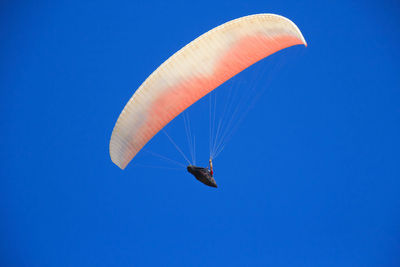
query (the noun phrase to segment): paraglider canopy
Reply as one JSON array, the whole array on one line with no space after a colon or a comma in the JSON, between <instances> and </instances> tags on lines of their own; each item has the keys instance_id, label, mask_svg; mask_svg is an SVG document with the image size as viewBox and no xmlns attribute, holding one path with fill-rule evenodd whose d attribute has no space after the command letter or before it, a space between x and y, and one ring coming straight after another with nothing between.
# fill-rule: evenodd
<instances>
[{"instance_id":1,"label":"paraglider canopy","mask_svg":"<svg viewBox=\"0 0 400 267\"><path fill-rule=\"evenodd\" d=\"M110 155L113 162L123 169L151 138L179 114L195 102L238 73L260 60L282 49L292 46L306 43L300 31L293 22L282 16L271 14L257 14L236 19L221 25L200 36L173 55L151 74L138 89L126 105L116 123L110 141Z\"/></svg>"}]
</instances>

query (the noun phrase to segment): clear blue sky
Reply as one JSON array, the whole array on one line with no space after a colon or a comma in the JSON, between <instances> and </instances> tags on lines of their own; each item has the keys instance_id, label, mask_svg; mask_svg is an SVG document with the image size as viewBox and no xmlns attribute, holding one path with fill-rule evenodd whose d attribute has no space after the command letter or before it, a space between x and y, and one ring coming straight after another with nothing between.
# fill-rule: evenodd
<instances>
[{"instance_id":1,"label":"clear blue sky","mask_svg":"<svg viewBox=\"0 0 400 267\"><path fill-rule=\"evenodd\" d=\"M0 266L274 266L400 266L400 29L400 6L398 1L300 1L206 0L202 1L40 1L3 1L0 5L0 160ZM206 31L231 19L254 13L274 13L286 16L298 25L308 42L308 48L292 48L300 53L286 53L288 62L274 77L271 85L248 115L224 151L215 162L218 189L209 188L199 183L184 170L170 170L136 167L132 163L123 172L111 162L108 151L109 139L118 115L134 91L155 68L185 44ZM152 151L178 159L176 151L161 135L150 144ZM182 125L171 129L172 136L179 141L185 137ZM202 112L193 107L194 117Z\"/></svg>"}]
</instances>

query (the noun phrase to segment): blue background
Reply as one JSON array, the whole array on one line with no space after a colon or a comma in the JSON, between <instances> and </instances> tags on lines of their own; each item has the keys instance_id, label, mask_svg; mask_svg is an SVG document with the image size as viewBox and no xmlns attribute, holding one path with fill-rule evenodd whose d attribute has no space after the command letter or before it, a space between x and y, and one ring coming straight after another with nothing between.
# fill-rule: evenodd
<instances>
[{"instance_id":1,"label":"blue background","mask_svg":"<svg viewBox=\"0 0 400 267\"><path fill-rule=\"evenodd\" d=\"M0 262L2 266L400 266L400 73L399 26L400 6L398 1L251 1L206 1L40 1L1 1L0 9ZM231 19L254 13L274 13L286 16L298 25L308 42L308 48L296 47L275 57L288 58L288 63L275 75L268 90L249 113L226 148L215 161L217 190L202 185L184 171L138 167L132 163L123 172L110 161L108 150L109 138L119 113L134 91L154 69L178 49L204 32ZM150 143L152 151L181 160L166 138L159 135ZM175 140L183 140L186 134L178 120L168 131ZM202 114L195 105L191 111L195 117ZM137 157L145 164L149 159ZM204 165L208 158L199 158ZM248 80L245 72L241 79Z\"/></svg>"}]
</instances>

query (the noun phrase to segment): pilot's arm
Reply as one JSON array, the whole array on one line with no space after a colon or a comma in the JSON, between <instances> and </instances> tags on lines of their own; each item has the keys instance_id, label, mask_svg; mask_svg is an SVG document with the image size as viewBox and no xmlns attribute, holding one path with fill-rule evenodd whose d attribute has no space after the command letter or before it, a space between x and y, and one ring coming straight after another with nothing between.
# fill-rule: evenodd
<instances>
[{"instance_id":1,"label":"pilot's arm","mask_svg":"<svg viewBox=\"0 0 400 267\"><path fill-rule=\"evenodd\" d=\"M213 167L211 158L210 157L209 161L210 173L212 177L213 175Z\"/></svg>"}]
</instances>

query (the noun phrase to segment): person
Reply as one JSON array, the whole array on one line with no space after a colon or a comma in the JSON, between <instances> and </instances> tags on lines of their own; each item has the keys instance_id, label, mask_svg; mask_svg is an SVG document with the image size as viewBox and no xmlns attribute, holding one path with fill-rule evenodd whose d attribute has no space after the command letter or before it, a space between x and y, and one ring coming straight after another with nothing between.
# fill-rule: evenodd
<instances>
[{"instance_id":1,"label":"person","mask_svg":"<svg viewBox=\"0 0 400 267\"><path fill-rule=\"evenodd\" d=\"M213 171L212 159L210 157L209 162L209 168L200 167L191 165L187 166L187 171L193 175L197 180L208 186L217 188L217 185L215 180L213 176L214 172Z\"/></svg>"}]
</instances>

